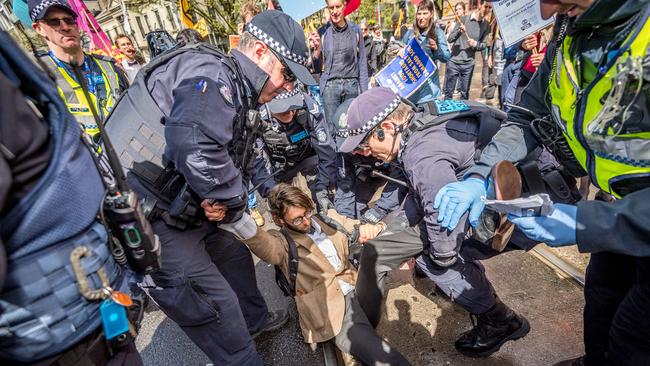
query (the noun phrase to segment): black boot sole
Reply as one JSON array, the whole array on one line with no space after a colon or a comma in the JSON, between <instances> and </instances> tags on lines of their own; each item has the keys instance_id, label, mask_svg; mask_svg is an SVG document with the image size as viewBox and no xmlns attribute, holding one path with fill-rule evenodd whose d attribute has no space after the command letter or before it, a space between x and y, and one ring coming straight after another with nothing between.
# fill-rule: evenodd
<instances>
[{"instance_id":1,"label":"black boot sole","mask_svg":"<svg viewBox=\"0 0 650 366\"><path fill-rule=\"evenodd\" d=\"M526 318L522 316L522 326L518 330L507 337L503 339L491 349L480 352L470 352L458 350L462 355L473 358L483 358L487 357L496 352L502 347L502 345L509 341L513 341L522 338L528 334L530 330L530 325Z\"/></svg>"}]
</instances>

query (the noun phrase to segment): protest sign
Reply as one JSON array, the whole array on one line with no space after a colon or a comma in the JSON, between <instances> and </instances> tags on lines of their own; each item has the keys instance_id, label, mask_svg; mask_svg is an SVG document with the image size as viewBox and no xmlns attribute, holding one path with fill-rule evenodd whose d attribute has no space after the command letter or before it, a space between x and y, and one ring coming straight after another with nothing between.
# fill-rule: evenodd
<instances>
[{"instance_id":1,"label":"protest sign","mask_svg":"<svg viewBox=\"0 0 650 366\"><path fill-rule=\"evenodd\" d=\"M292 17L295 21L300 22L305 18L322 9L326 6L325 0L304 0L300 1L292 0L278 0L282 8L282 11Z\"/></svg>"},{"instance_id":2,"label":"protest sign","mask_svg":"<svg viewBox=\"0 0 650 366\"><path fill-rule=\"evenodd\" d=\"M427 55L415 38L409 42L405 49L403 58L398 56L390 63L375 75L375 79L379 85L390 88L396 93L406 98L410 96L420 88L426 81L430 77L436 72L436 65Z\"/></svg>"},{"instance_id":3,"label":"protest sign","mask_svg":"<svg viewBox=\"0 0 650 366\"><path fill-rule=\"evenodd\" d=\"M493 10L500 28L502 37L506 47L514 44L522 40L528 36L554 23L554 17L544 21L541 16L540 5L540 0L501 0L493 2Z\"/></svg>"}]
</instances>

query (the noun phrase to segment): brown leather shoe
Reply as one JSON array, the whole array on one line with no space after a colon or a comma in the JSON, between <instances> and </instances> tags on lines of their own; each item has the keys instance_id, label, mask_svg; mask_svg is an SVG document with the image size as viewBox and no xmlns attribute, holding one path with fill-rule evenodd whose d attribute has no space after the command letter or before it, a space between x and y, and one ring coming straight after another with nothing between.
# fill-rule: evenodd
<instances>
[{"instance_id":1,"label":"brown leather shoe","mask_svg":"<svg viewBox=\"0 0 650 366\"><path fill-rule=\"evenodd\" d=\"M514 165L508 161L501 161L494 166L491 173L495 187L496 199L501 200L509 200L519 198L522 193L522 181L520 173ZM503 214L499 214L499 226L496 228L495 233L490 242L491 247L495 250L500 252L504 249L511 237L515 227L512 223L507 220L507 215Z\"/></svg>"}]
</instances>

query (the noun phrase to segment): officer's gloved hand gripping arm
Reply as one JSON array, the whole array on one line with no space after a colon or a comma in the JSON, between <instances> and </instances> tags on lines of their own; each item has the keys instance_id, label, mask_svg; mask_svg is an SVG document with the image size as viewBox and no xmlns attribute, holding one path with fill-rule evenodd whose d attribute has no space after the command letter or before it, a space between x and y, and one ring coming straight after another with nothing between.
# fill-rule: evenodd
<instances>
[{"instance_id":1,"label":"officer's gloved hand gripping arm","mask_svg":"<svg viewBox=\"0 0 650 366\"><path fill-rule=\"evenodd\" d=\"M202 200L202 207L206 208L209 201L221 202L227 207L226 220L239 218L246 206L245 192L240 171L236 168L228 152L228 145L233 135L233 122L236 112L232 99L226 100L219 88L226 88L233 92L233 87L221 79L216 81L206 77L194 77L182 81L173 91L174 101L169 116L164 118L166 146L165 154L174 164L176 168L185 178L190 187ZM205 214L210 214L208 209Z\"/></svg>"},{"instance_id":2,"label":"officer's gloved hand gripping arm","mask_svg":"<svg viewBox=\"0 0 650 366\"><path fill-rule=\"evenodd\" d=\"M531 111L541 116L551 114L546 98L551 67L552 56L555 51L554 45L549 45L546 57L524 91L518 106L525 110L513 109L509 112L507 121L484 149L475 165L466 172L464 181L452 183L440 190L436 199L436 207L440 209L438 219L442 226L451 230L457 225L458 219L466 210L471 210L469 220L472 225L476 225L484 207L480 197L485 195L485 180L489 177L492 167L502 160L516 162L522 160L540 144L534 135L530 127L530 123L534 118L527 110Z\"/></svg>"}]
</instances>

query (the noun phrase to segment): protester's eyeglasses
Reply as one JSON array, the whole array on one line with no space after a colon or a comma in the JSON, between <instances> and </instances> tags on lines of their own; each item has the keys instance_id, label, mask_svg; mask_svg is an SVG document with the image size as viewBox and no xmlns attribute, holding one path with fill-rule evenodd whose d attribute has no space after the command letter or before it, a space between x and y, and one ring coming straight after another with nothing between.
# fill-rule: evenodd
<instances>
[{"instance_id":1,"label":"protester's eyeglasses","mask_svg":"<svg viewBox=\"0 0 650 366\"><path fill-rule=\"evenodd\" d=\"M281 64L283 67L282 72L285 82L294 82L298 79L296 77L283 59L282 57L281 57L274 51L270 48L268 48L274 55Z\"/></svg>"},{"instance_id":2,"label":"protester's eyeglasses","mask_svg":"<svg viewBox=\"0 0 650 366\"><path fill-rule=\"evenodd\" d=\"M308 212L307 210L304 216L302 216L298 217L292 220L291 223L296 226L301 225L304 221L305 220L311 220L312 216L313 218L313 213L310 209Z\"/></svg>"},{"instance_id":3,"label":"protester's eyeglasses","mask_svg":"<svg viewBox=\"0 0 650 366\"><path fill-rule=\"evenodd\" d=\"M40 21L45 22L48 26L52 27L56 27L60 25L61 21L68 25L76 25L77 23L76 18L72 17L64 17L62 18L45 18L40 20Z\"/></svg>"}]
</instances>

